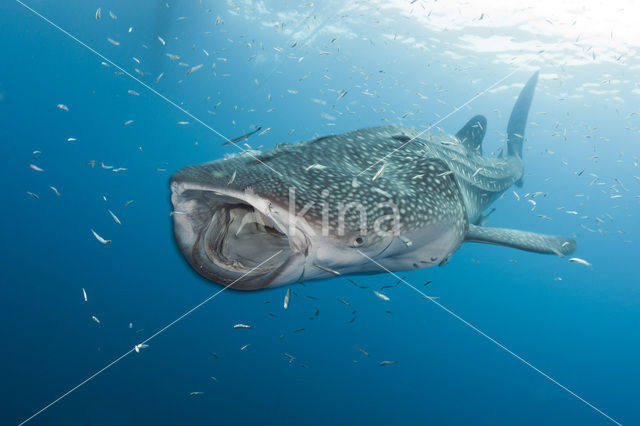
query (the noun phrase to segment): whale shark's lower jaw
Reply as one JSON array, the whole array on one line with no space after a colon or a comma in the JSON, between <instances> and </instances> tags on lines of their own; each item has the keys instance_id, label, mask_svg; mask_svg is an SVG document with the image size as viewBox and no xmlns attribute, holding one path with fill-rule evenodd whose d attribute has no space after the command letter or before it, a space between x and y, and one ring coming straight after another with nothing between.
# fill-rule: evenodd
<instances>
[{"instance_id":1,"label":"whale shark's lower jaw","mask_svg":"<svg viewBox=\"0 0 640 426\"><path fill-rule=\"evenodd\" d=\"M173 181L172 186L172 196L175 237L182 253L194 269L207 279L238 290L254 290L295 282L302 273L306 248L304 234L298 231L293 238L287 231L281 210L249 191L242 192L208 186L196 183Z\"/></svg>"}]
</instances>

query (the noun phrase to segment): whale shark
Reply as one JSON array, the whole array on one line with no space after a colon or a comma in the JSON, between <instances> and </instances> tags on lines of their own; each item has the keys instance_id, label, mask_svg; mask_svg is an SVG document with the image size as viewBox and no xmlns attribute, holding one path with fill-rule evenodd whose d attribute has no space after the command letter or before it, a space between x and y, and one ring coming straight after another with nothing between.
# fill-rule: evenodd
<instances>
[{"instance_id":1,"label":"whale shark","mask_svg":"<svg viewBox=\"0 0 640 426\"><path fill-rule=\"evenodd\" d=\"M175 239L180 250L192 268L209 280L239 290L255 290L349 274L367 274L418 269L445 264L464 242L490 243L540 253L563 255L575 250L576 242L571 238L510 229L483 226L486 210L512 185L521 185L524 172L523 152L524 132L538 77L537 71L526 83L515 103L507 127L506 152L494 157L483 156L482 144L486 131L487 119L480 115L473 117L454 135L427 132L407 127L392 125L365 128L297 143L282 143L265 151L250 150L200 165L188 166L175 173L170 181Z\"/></svg>"}]
</instances>

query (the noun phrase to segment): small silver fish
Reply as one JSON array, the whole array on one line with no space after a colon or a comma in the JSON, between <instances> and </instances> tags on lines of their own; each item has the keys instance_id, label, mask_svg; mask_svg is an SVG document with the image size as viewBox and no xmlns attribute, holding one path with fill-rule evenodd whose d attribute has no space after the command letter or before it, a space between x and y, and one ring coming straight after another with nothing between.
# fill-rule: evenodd
<instances>
[{"instance_id":1,"label":"small silver fish","mask_svg":"<svg viewBox=\"0 0 640 426\"><path fill-rule=\"evenodd\" d=\"M581 264L585 266L591 267L592 265L587 261L583 259L573 257L575 258L570 258L569 261L570 262Z\"/></svg>"},{"instance_id":2,"label":"small silver fish","mask_svg":"<svg viewBox=\"0 0 640 426\"><path fill-rule=\"evenodd\" d=\"M361 348L357 346L354 346L355 348L366 356L370 355L368 353L368 352Z\"/></svg>"},{"instance_id":3,"label":"small silver fish","mask_svg":"<svg viewBox=\"0 0 640 426\"><path fill-rule=\"evenodd\" d=\"M291 292L290 289L291 288L288 288L284 298L284 301L283 306L285 310L287 310L289 305Z\"/></svg>"},{"instance_id":4,"label":"small silver fish","mask_svg":"<svg viewBox=\"0 0 640 426\"><path fill-rule=\"evenodd\" d=\"M390 299L389 297L384 294L374 290L374 294L379 298L385 301L389 301Z\"/></svg>"},{"instance_id":5,"label":"small silver fish","mask_svg":"<svg viewBox=\"0 0 640 426\"><path fill-rule=\"evenodd\" d=\"M372 180L372 182L376 180L382 173L384 169L385 165L386 164L383 164L373 177Z\"/></svg>"},{"instance_id":6,"label":"small silver fish","mask_svg":"<svg viewBox=\"0 0 640 426\"><path fill-rule=\"evenodd\" d=\"M142 343L134 346L134 349L138 354L142 348L143 349L150 347L148 346L150 345Z\"/></svg>"},{"instance_id":7,"label":"small silver fish","mask_svg":"<svg viewBox=\"0 0 640 426\"><path fill-rule=\"evenodd\" d=\"M329 268L318 265L314 263L314 266L324 271L332 274L336 276L340 276L341 275L339 272Z\"/></svg>"},{"instance_id":8,"label":"small silver fish","mask_svg":"<svg viewBox=\"0 0 640 426\"><path fill-rule=\"evenodd\" d=\"M109 244L113 241L110 240L107 240L102 237L98 234L92 229L91 230L91 231L96 239L101 243L104 244Z\"/></svg>"},{"instance_id":9,"label":"small silver fish","mask_svg":"<svg viewBox=\"0 0 640 426\"><path fill-rule=\"evenodd\" d=\"M227 184L227 185L231 185L235 179L237 174L237 173L234 169L234 171L230 179Z\"/></svg>"},{"instance_id":10,"label":"small silver fish","mask_svg":"<svg viewBox=\"0 0 640 426\"><path fill-rule=\"evenodd\" d=\"M203 64L199 64L199 65L194 66L187 71L186 76L187 76L203 67Z\"/></svg>"},{"instance_id":11,"label":"small silver fish","mask_svg":"<svg viewBox=\"0 0 640 426\"><path fill-rule=\"evenodd\" d=\"M119 225L121 225L122 224L118 217L110 210L108 210L108 212L116 223Z\"/></svg>"},{"instance_id":12,"label":"small silver fish","mask_svg":"<svg viewBox=\"0 0 640 426\"><path fill-rule=\"evenodd\" d=\"M326 166L319 164L315 163L317 164L313 164L305 168L305 171L314 170L323 170L327 168Z\"/></svg>"},{"instance_id":13,"label":"small silver fish","mask_svg":"<svg viewBox=\"0 0 640 426\"><path fill-rule=\"evenodd\" d=\"M233 325L233 328L251 328L250 326L245 324L240 323Z\"/></svg>"}]
</instances>

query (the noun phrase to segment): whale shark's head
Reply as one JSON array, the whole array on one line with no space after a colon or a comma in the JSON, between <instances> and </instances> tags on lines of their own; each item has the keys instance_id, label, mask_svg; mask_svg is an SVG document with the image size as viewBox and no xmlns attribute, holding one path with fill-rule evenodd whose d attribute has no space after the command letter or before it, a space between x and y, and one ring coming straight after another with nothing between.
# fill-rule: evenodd
<instances>
[{"instance_id":1,"label":"whale shark's head","mask_svg":"<svg viewBox=\"0 0 640 426\"><path fill-rule=\"evenodd\" d=\"M394 240L392 215L375 223L377 229L368 229L366 223L358 223L363 211L348 205L343 211L342 227L330 217L318 216L318 209L302 207L293 200L284 200L259 194L250 188L240 189L187 178L183 175L175 176L171 183L175 235L180 249L193 268L209 280L241 290L253 290L289 284L299 281L333 276L363 270L363 265L369 262L364 255L379 259Z\"/></svg>"}]
</instances>

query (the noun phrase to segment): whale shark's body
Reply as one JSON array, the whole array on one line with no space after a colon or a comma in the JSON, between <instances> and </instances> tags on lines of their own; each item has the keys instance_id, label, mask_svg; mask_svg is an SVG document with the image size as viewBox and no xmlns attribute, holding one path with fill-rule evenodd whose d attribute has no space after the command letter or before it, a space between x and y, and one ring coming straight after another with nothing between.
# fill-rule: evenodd
<instances>
[{"instance_id":1,"label":"whale shark's body","mask_svg":"<svg viewBox=\"0 0 640 426\"><path fill-rule=\"evenodd\" d=\"M426 134L414 129L396 126L373 127L294 144L283 144L264 152L253 151L181 170L171 180L175 233L180 249L194 269L210 280L242 290L251 290L352 273L370 273L417 269L445 263L464 241L492 243L543 253L567 254L576 249L573 239L514 230L479 226L483 211L523 175L522 145L525 126L537 79L537 72L524 87L513 109L507 131L507 154L496 158L483 157L481 144L486 130L486 118L475 116L454 136Z\"/></svg>"}]
</instances>

